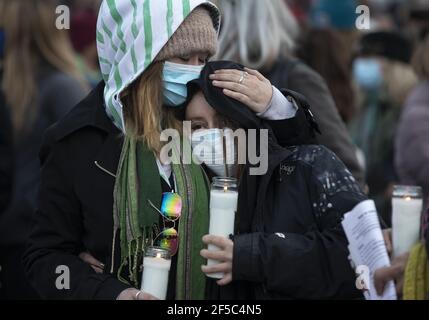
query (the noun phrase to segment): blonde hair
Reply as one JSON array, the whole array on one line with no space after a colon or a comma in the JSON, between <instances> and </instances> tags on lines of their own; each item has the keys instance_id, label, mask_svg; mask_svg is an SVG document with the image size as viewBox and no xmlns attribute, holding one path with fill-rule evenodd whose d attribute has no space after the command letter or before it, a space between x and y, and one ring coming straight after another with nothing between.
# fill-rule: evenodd
<instances>
[{"instance_id":1,"label":"blonde hair","mask_svg":"<svg viewBox=\"0 0 429 320\"><path fill-rule=\"evenodd\" d=\"M4 72L2 82L2 87L7 103L11 109L14 127L16 132L21 133L34 118L37 113L34 102L37 98L37 80L38 66L42 63L46 63L58 70L76 78L84 85L83 78L79 75L71 45L66 31L55 28L55 1L49 0L15 0L11 1L5 0L0 0L2 15L1 19L6 35L6 51L4 61Z\"/></svg>"},{"instance_id":2,"label":"blonde hair","mask_svg":"<svg viewBox=\"0 0 429 320\"><path fill-rule=\"evenodd\" d=\"M413 58L413 66L415 71L419 77L423 80L429 80L429 34L419 46L416 51Z\"/></svg>"},{"instance_id":3,"label":"blonde hair","mask_svg":"<svg viewBox=\"0 0 429 320\"><path fill-rule=\"evenodd\" d=\"M219 6L222 13L223 22L219 40L219 48L216 59L229 60L237 61L251 68L258 69L268 69L278 58L289 56L295 45L295 41L299 34L299 27L296 20L283 0L219 0L214 2Z\"/></svg>"},{"instance_id":4,"label":"blonde hair","mask_svg":"<svg viewBox=\"0 0 429 320\"><path fill-rule=\"evenodd\" d=\"M182 133L180 121L176 119L173 111L163 106L162 93L163 89L162 80L163 62L153 62L138 79L131 84L121 95L121 99L124 105L124 116L128 134L132 135L139 140L143 140L149 149L159 155L163 144L160 138L162 129L175 129L180 133Z\"/></svg>"}]
</instances>

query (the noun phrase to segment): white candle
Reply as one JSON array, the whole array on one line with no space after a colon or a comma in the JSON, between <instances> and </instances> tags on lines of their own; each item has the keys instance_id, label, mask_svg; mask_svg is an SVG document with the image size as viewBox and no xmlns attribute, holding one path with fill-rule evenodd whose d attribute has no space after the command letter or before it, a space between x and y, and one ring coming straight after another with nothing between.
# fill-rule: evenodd
<instances>
[{"instance_id":1,"label":"white candle","mask_svg":"<svg viewBox=\"0 0 429 320\"><path fill-rule=\"evenodd\" d=\"M235 213L237 209L238 192L229 190L226 186L224 190L212 190L210 200L210 227L209 231L210 235L214 235L228 238L230 234L234 234ZM215 274L207 274L208 277L216 279L222 279L224 275L223 273L217 273ZM220 263L219 261L209 259L207 266L212 266ZM216 251L220 249L213 245L208 245L208 251Z\"/></svg>"},{"instance_id":2,"label":"white candle","mask_svg":"<svg viewBox=\"0 0 429 320\"><path fill-rule=\"evenodd\" d=\"M168 283L169 277L169 273L171 266L171 260L163 258L160 253L155 257L145 257L143 264L144 269L143 270L142 291L151 295L161 300L165 300L167 295Z\"/></svg>"},{"instance_id":3,"label":"white candle","mask_svg":"<svg viewBox=\"0 0 429 320\"><path fill-rule=\"evenodd\" d=\"M393 253L395 257L407 252L419 241L420 233L421 214L423 207L423 203L422 199L414 199L410 197L402 197L400 198L393 198L392 203L392 231Z\"/></svg>"}]
</instances>

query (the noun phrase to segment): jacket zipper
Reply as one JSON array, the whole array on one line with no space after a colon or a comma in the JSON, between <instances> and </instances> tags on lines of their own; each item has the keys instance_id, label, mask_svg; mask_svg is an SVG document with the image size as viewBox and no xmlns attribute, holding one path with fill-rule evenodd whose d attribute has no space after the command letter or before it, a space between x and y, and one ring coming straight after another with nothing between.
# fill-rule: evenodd
<instances>
[{"instance_id":1,"label":"jacket zipper","mask_svg":"<svg viewBox=\"0 0 429 320\"><path fill-rule=\"evenodd\" d=\"M98 161L94 161L94 163L98 169L99 169L105 173L111 176L116 179L116 175L108 170L102 167Z\"/></svg>"}]
</instances>

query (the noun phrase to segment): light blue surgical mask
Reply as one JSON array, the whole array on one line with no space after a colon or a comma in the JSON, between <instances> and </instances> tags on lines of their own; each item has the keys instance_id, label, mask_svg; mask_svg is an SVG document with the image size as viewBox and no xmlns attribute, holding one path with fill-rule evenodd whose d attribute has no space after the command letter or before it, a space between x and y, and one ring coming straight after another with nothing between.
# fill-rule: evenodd
<instances>
[{"instance_id":1,"label":"light blue surgical mask","mask_svg":"<svg viewBox=\"0 0 429 320\"><path fill-rule=\"evenodd\" d=\"M381 86L383 82L383 78L381 64L376 59L370 58L357 58L354 63L353 70L354 76L356 80L360 87L366 90L376 90Z\"/></svg>"},{"instance_id":2,"label":"light blue surgical mask","mask_svg":"<svg viewBox=\"0 0 429 320\"><path fill-rule=\"evenodd\" d=\"M181 105L186 102L187 96L187 83L191 81L199 78L202 70L205 66L198 66L182 64L178 64L169 62L165 62L163 73L163 78L164 90L163 94L164 100L165 105L172 107L176 107Z\"/></svg>"},{"instance_id":3,"label":"light blue surgical mask","mask_svg":"<svg viewBox=\"0 0 429 320\"><path fill-rule=\"evenodd\" d=\"M216 176L225 177L232 177L236 176L238 167L237 164L238 157L234 137L234 133L232 129L224 128L226 129L205 129L196 131L192 133L191 142L193 150L193 155L198 159L201 164L204 163Z\"/></svg>"}]
</instances>

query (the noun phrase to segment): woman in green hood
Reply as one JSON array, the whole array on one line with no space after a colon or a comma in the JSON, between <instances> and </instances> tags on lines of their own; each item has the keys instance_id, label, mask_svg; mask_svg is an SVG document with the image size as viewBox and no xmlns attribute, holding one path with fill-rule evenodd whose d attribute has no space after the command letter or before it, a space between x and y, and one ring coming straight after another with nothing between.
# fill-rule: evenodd
<instances>
[{"instance_id":1,"label":"woman in green hood","mask_svg":"<svg viewBox=\"0 0 429 320\"><path fill-rule=\"evenodd\" d=\"M62 120L47 131L41 151L42 175L34 227L24 259L27 274L34 287L43 298L66 299L120 299L133 300L154 298L135 289L140 287L143 255L147 247L164 233L156 226L171 225L159 213L163 193L173 192L182 198L181 218L168 228L177 235L178 249L172 260L167 299L203 299L206 279L200 267L205 262L199 253L204 247L202 237L208 233L208 183L200 166L182 164L165 165L158 159L163 145L160 138L162 129L182 127L173 115L175 108L186 101L188 81L198 78L205 62L216 53L220 18L218 9L206 0L104 0L101 7L97 27L97 42L100 65L104 80ZM265 111L274 92L268 81L261 81L246 104L255 112ZM241 80L228 73L224 80L226 87ZM225 92L240 99L240 87ZM92 266L78 257L92 256Z\"/></svg>"}]
</instances>

